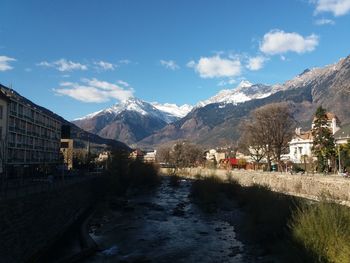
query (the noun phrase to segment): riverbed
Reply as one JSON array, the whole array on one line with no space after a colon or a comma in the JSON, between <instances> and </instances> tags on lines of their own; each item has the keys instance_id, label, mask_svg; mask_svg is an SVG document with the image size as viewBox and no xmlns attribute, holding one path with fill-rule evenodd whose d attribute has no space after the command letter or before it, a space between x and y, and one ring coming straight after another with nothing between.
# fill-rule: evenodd
<instances>
[{"instance_id":1,"label":"riverbed","mask_svg":"<svg viewBox=\"0 0 350 263\"><path fill-rule=\"evenodd\" d=\"M99 249L96 253L82 262L86 263L103 262L238 262L267 262L265 256L258 256L247 246L237 238L234 223L241 215L239 209L227 207L214 213L204 213L189 197L191 185L191 180L180 180L178 187L171 186L169 179L165 177L159 187L153 191L137 192L129 193L126 198L116 200L113 206L91 220L90 234L97 244Z\"/></svg>"}]
</instances>

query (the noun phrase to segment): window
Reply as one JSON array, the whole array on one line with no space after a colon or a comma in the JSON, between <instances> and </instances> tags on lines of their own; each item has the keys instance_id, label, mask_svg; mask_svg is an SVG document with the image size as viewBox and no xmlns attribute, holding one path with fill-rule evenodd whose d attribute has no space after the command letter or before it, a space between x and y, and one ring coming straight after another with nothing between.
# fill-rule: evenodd
<instances>
[{"instance_id":1,"label":"window","mask_svg":"<svg viewBox=\"0 0 350 263\"><path fill-rule=\"evenodd\" d=\"M69 148L69 143L67 142L61 142L61 147L59 148Z\"/></svg>"},{"instance_id":2,"label":"window","mask_svg":"<svg viewBox=\"0 0 350 263\"><path fill-rule=\"evenodd\" d=\"M2 127L0 125L0 141L2 138Z\"/></svg>"},{"instance_id":3,"label":"window","mask_svg":"<svg viewBox=\"0 0 350 263\"><path fill-rule=\"evenodd\" d=\"M3 119L3 107L4 106L0 105L0 119Z\"/></svg>"},{"instance_id":4,"label":"window","mask_svg":"<svg viewBox=\"0 0 350 263\"><path fill-rule=\"evenodd\" d=\"M17 111L17 103L13 102L11 102L10 106L12 111L16 113Z\"/></svg>"},{"instance_id":5,"label":"window","mask_svg":"<svg viewBox=\"0 0 350 263\"><path fill-rule=\"evenodd\" d=\"M19 114L22 115L23 115L23 105L19 104L18 106Z\"/></svg>"}]
</instances>

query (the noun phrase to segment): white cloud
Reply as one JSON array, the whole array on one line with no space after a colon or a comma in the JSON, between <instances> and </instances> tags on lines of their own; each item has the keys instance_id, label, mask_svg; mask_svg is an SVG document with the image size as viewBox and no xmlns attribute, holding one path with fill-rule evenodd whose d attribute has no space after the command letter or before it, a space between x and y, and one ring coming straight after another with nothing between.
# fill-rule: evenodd
<instances>
[{"instance_id":1,"label":"white cloud","mask_svg":"<svg viewBox=\"0 0 350 263\"><path fill-rule=\"evenodd\" d=\"M60 87L53 90L58 95L63 95L68 96L80 101L90 103L99 103L109 101L110 99L123 100L133 96L133 92L134 92L132 88L126 89L116 84L104 81L101 81L95 78L91 79L82 79L81 82L83 83L68 82L64 82L60 83Z\"/></svg>"},{"instance_id":2,"label":"white cloud","mask_svg":"<svg viewBox=\"0 0 350 263\"><path fill-rule=\"evenodd\" d=\"M321 18L323 19L319 19L314 22L315 25L334 25L335 23L333 20L329 19Z\"/></svg>"},{"instance_id":3,"label":"white cloud","mask_svg":"<svg viewBox=\"0 0 350 263\"><path fill-rule=\"evenodd\" d=\"M122 80L118 80L117 83L125 87L130 87L130 84L127 82Z\"/></svg>"},{"instance_id":4,"label":"white cloud","mask_svg":"<svg viewBox=\"0 0 350 263\"><path fill-rule=\"evenodd\" d=\"M185 65L190 68L195 68L196 64L197 63L193 60L190 61Z\"/></svg>"},{"instance_id":5,"label":"white cloud","mask_svg":"<svg viewBox=\"0 0 350 263\"><path fill-rule=\"evenodd\" d=\"M160 60L160 64L166 68L173 70L179 69L179 67L176 63L175 61L171 60Z\"/></svg>"},{"instance_id":6,"label":"white cloud","mask_svg":"<svg viewBox=\"0 0 350 263\"><path fill-rule=\"evenodd\" d=\"M199 73L200 77L205 78L229 77L234 77L241 74L241 62L237 59L230 59L222 58L217 55L210 57L201 57L197 63L194 61L189 61L187 64L188 67L193 68Z\"/></svg>"},{"instance_id":7,"label":"white cloud","mask_svg":"<svg viewBox=\"0 0 350 263\"><path fill-rule=\"evenodd\" d=\"M263 67L264 63L264 62L268 59L262 56L255 56L257 57L253 57L249 58L248 63L246 67L250 70L255 71L261 69Z\"/></svg>"},{"instance_id":8,"label":"white cloud","mask_svg":"<svg viewBox=\"0 0 350 263\"><path fill-rule=\"evenodd\" d=\"M222 80L216 85L221 86L226 86L235 84L237 81L234 79L231 78L227 80Z\"/></svg>"},{"instance_id":9,"label":"white cloud","mask_svg":"<svg viewBox=\"0 0 350 263\"><path fill-rule=\"evenodd\" d=\"M51 67L56 69L62 72L78 70L87 70L88 68L88 66L80 63L67 60L62 58L56 61L51 62L43 61L37 64L39 66L47 67Z\"/></svg>"},{"instance_id":10,"label":"white cloud","mask_svg":"<svg viewBox=\"0 0 350 263\"><path fill-rule=\"evenodd\" d=\"M16 59L10 57L4 56L0 56L0 71L5 71L13 69L13 68L10 64L10 62L16 61Z\"/></svg>"},{"instance_id":11,"label":"white cloud","mask_svg":"<svg viewBox=\"0 0 350 263\"><path fill-rule=\"evenodd\" d=\"M97 61L99 62L94 62L94 63L97 67L98 69L106 71L111 70L111 71L115 70L115 69L117 66L111 63L104 61Z\"/></svg>"},{"instance_id":12,"label":"white cloud","mask_svg":"<svg viewBox=\"0 0 350 263\"><path fill-rule=\"evenodd\" d=\"M350 0L315 0L317 1L312 1L316 4L316 8L315 12L316 14L324 12L329 12L333 13L334 16L341 16L346 14L350 12Z\"/></svg>"},{"instance_id":13,"label":"white cloud","mask_svg":"<svg viewBox=\"0 0 350 263\"><path fill-rule=\"evenodd\" d=\"M117 61L121 64L126 64L126 65L131 63L131 61L127 59L124 59Z\"/></svg>"},{"instance_id":14,"label":"white cloud","mask_svg":"<svg viewBox=\"0 0 350 263\"><path fill-rule=\"evenodd\" d=\"M263 40L260 46L260 50L266 54L273 55L277 54L281 54L289 52L295 52L300 54L302 53L309 52L313 51L318 44L318 35L312 34L306 37L294 32L290 33L287 33L281 30L272 30L264 35Z\"/></svg>"}]
</instances>

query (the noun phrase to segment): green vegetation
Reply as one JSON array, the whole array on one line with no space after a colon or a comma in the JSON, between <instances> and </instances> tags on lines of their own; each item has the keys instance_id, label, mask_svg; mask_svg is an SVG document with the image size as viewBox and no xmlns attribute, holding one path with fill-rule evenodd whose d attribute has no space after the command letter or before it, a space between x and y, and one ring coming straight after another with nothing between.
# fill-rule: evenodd
<instances>
[{"instance_id":1,"label":"green vegetation","mask_svg":"<svg viewBox=\"0 0 350 263\"><path fill-rule=\"evenodd\" d=\"M332 132L329 127L328 122L326 110L320 106L316 111L314 121L314 126L312 130L312 134L314 138L313 141L312 152L317 158L317 168L318 172L330 171L329 164L328 166L329 161L335 162L335 155L336 155L334 138Z\"/></svg>"},{"instance_id":2,"label":"green vegetation","mask_svg":"<svg viewBox=\"0 0 350 263\"><path fill-rule=\"evenodd\" d=\"M346 171L350 171L350 140L348 140L346 144L342 145L340 145L338 155L338 159L340 154L341 163L341 167L346 169Z\"/></svg>"},{"instance_id":3,"label":"green vegetation","mask_svg":"<svg viewBox=\"0 0 350 263\"><path fill-rule=\"evenodd\" d=\"M350 254L350 208L338 204L326 202L313 202L271 191L268 187L257 185L246 187L240 186L232 177L228 175L229 180L225 182L215 176L200 178L193 182L191 193L192 199L206 212L215 212L225 200L230 200L233 207L238 207L244 212L243 217L236 228L239 235L254 243L261 244L265 251L274 255L282 262L340 262L349 262Z\"/></svg>"}]
</instances>

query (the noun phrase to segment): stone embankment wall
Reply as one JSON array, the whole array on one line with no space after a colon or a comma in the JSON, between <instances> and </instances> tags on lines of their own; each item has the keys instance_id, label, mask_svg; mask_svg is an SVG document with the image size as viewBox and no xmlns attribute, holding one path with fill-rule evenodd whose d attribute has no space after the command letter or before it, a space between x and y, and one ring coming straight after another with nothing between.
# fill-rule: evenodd
<instances>
[{"instance_id":1,"label":"stone embankment wall","mask_svg":"<svg viewBox=\"0 0 350 263\"><path fill-rule=\"evenodd\" d=\"M94 202L98 192L96 188L100 183L101 178L92 178L87 180L64 186L53 190L40 193L31 194L26 196L9 200L4 200L0 201L0 262L5 262L9 263L16 262L36 262L36 257L62 235L80 215L89 209Z\"/></svg>"},{"instance_id":2,"label":"stone embankment wall","mask_svg":"<svg viewBox=\"0 0 350 263\"><path fill-rule=\"evenodd\" d=\"M206 176L215 175L225 180L229 177L235 180L240 184L244 186L249 186L255 184L266 186L268 186L271 190L297 196L315 200L326 198L334 200L345 205L350 206L350 178L346 178L335 175L321 175L317 174L311 175L290 174L274 172L248 171L243 170L235 171L237 170L230 171L218 169L192 168L186 168L181 170L180 170L178 174L188 177L196 177L197 175ZM172 169L162 168L161 172L168 175Z\"/></svg>"}]
</instances>

